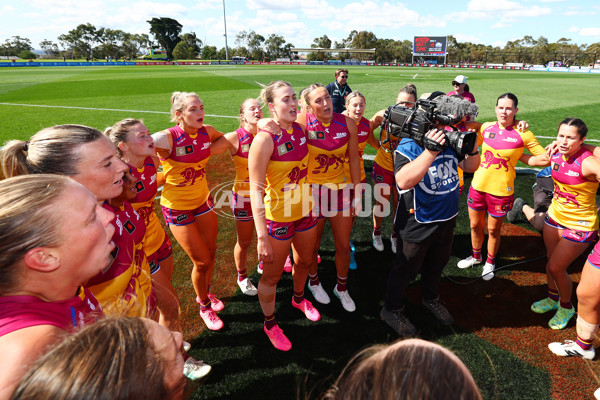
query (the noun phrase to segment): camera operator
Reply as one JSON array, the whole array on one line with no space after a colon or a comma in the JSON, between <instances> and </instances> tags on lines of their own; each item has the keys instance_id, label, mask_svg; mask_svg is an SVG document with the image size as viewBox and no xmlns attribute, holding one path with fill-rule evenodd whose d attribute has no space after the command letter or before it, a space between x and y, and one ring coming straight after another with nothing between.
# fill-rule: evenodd
<instances>
[{"instance_id":1,"label":"camera operator","mask_svg":"<svg viewBox=\"0 0 600 400\"><path fill-rule=\"evenodd\" d=\"M462 158L452 146L444 146L448 138L445 132L452 131L452 127L438 123L427 132L422 141L423 147L417 144L413 139L404 137L396 148L394 160L395 181L400 195L395 220L395 228L398 238L398 249L394 263L388 278L385 304L380 313L381 318L401 336L412 336L416 334L416 328L404 315L404 294L412 280L420 272L424 305L432 312L442 325L451 325L454 321L452 316L439 300L439 283L442 271L450 257L459 200L459 185L458 166L468 172L474 172L479 165L480 161L476 140L472 149ZM454 116L460 121L465 115Z\"/></svg>"}]
</instances>

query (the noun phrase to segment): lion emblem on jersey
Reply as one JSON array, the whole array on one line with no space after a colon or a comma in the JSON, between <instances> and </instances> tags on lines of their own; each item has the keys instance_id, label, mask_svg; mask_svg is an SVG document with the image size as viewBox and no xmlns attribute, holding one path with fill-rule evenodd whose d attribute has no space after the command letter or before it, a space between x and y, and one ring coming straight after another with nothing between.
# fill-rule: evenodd
<instances>
[{"instance_id":1,"label":"lion emblem on jersey","mask_svg":"<svg viewBox=\"0 0 600 400\"><path fill-rule=\"evenodd\" d=\"M181 176L183 177L184 181L178 184L177 187L181 187L190 186L194 184L197 179L203 179L205 176L205 170L203 167L198 170L192 167L189 167L181 172Z\"/></svg>"},{"instance_id":2,"label":"lion emblem on jersey","mask_svg":"<svg viewBox=\"0 0 600 400\"><path fill-rule=\"evenodd\" d=\"M327 172L330 166L332 166L337 169L339 166L344 164L344 158L333 155L329 156L325 154L319 154L315 159L319 165L314 171L313 169L313 174L323 173Z\"/></svg>"},{"instance_id":3,"label":"lion emblem on jersey","mask_svg":"<svg viewBox=\"0 0 600 400\"><path fill-rule=\"evenodd\" d=\"M505 171L509 171L508 163L511 158L506 158L502 157L498 154L494 155L490 150L486 150L483 156L481 163L480 162L481 167L488 169L494 165L496 165L496 169L500 169L500 168L504 167Z\"/></svg>"},{"instance_id":4,"label":"lion emblem on jersey","mask_svg":"<svg viewBox=\"0 0 600 400\"><path fill-rule=\"evenodd\" d=\"M555 184L554 195L553 195L556 200L561 203L565 205L569 203L573 204L576 208L577 208L581 207L577 199L579 195L579 193L575 193L567 191L561 191L559 186Z\"/></svg>"},{"instance_id":5,"label":"lion emblem on jersey","mask_svg":"<svg viewBox=\"0 0 600 400\"><path fill-rule=\"evenodd\" d=\"M300 168L296 166L287 175L290 182L285 184L283 188L280 190L283 192L291 190L294 186L299 184L300 180L302 177L301 170Z\"/></svg>"}]
</instances>

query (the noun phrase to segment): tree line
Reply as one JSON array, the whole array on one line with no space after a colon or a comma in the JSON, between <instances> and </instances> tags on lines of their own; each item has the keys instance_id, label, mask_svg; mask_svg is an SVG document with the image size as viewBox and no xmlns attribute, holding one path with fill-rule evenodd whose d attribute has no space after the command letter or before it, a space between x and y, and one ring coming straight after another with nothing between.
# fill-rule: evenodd
<instances>
[{"instance_id":1,"label":"tree line","mask_svg":"<svg viewBox=\"0 0 600 400\"><path fill-rule=\"evenodd\" d=\"M169 59L223 59L240 56L253 60L268 61L283 58L295 59L299 56L290 52L294 45L286 41L283 36L272 33L266 38L252 30L238 32L235 37L235 47L227 49L209 45L201 41L194 32L182 33L183 26L176 20L163 17L149 20L149 34L134 34L102 27L98 28L89 23L80 25L58 37L58 44L46 39L38 44L46 58L55 58L120 59L124 58L133 59L153 48L165 49ZM600 42L589 45L571 43L571 39L563 38L554 43L542 36L535 39L530 35L508 43L503 47L458 41L450 34L447 38L447 63L501 63L546 64L551 61L559 61L564 65L585 65L595 62L600 56ZM313 39L312 48L335 49L376 49L374 54L339 52L335 59L373 60L377 62L391 62L406 63L412 61L412 40L401 40L378 38L373 32L352 30L345 39L333 42L325 35ZM30 39L14 36L0 45L0 55L15 56L26 59L36 57ZM308 54L308 61L324 61L332 58L332 53L318 52ZM426 61L427 57L418 60Z\"/></svg>"}]
</instances>

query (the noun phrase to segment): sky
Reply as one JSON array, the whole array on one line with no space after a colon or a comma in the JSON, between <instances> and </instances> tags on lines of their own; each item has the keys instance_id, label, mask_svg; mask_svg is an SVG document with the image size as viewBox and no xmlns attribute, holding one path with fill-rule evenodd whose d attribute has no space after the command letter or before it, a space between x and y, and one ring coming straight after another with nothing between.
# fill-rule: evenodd
<instances>
[{"instance_id":1,"label":"sky","mask_svg":"<svg viewBox=\"0 0 600 400\"><path fill-rule=\"evenodd\" d=\"M596 0L514 0L394 1L370 0L362 2L351 0L225 0L227 39L229 47L237 47L235 40L237 32L253 30L266 38L272 33L279 35L296 47L310 47L315 38L326 35L334 42L346 38L352 30L373 32L377 38L413 41L413 36L441 36L452 35L460 42L470 42L503 47L506 43L529 35L535 38L545 36L552 43L564 37L579 45L600 42L600 2ZM34 48L39 49L39 42L46 39L59 43L57 37L82 23L134 33L149 33L149 25L146 21L154 17L171 17L183 25L182 33L194 32L204 44L221 48L225 46L223 11L223 0L23 0L17 1L1 0L0 5L0 43L16 35L30 39Z\"/></svg>"}]
</instances>

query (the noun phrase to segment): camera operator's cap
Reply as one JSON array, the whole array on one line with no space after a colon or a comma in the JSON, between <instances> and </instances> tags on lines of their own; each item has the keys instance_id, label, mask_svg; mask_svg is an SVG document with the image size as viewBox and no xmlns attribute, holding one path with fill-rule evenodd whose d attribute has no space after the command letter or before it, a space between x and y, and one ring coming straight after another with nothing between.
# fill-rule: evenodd
<instances>
[{"instance_id":1,"label":"camera operator's cap","mask_svg":"<svg viewBox=\"0 0 600 400\"><path fill-rule=\"evenodd\" d=\"M452 83L456 82L460 84L466 84L467 82L467 77L463 75L458 75L452 82Z\"/></svg>"}]
</instances>

